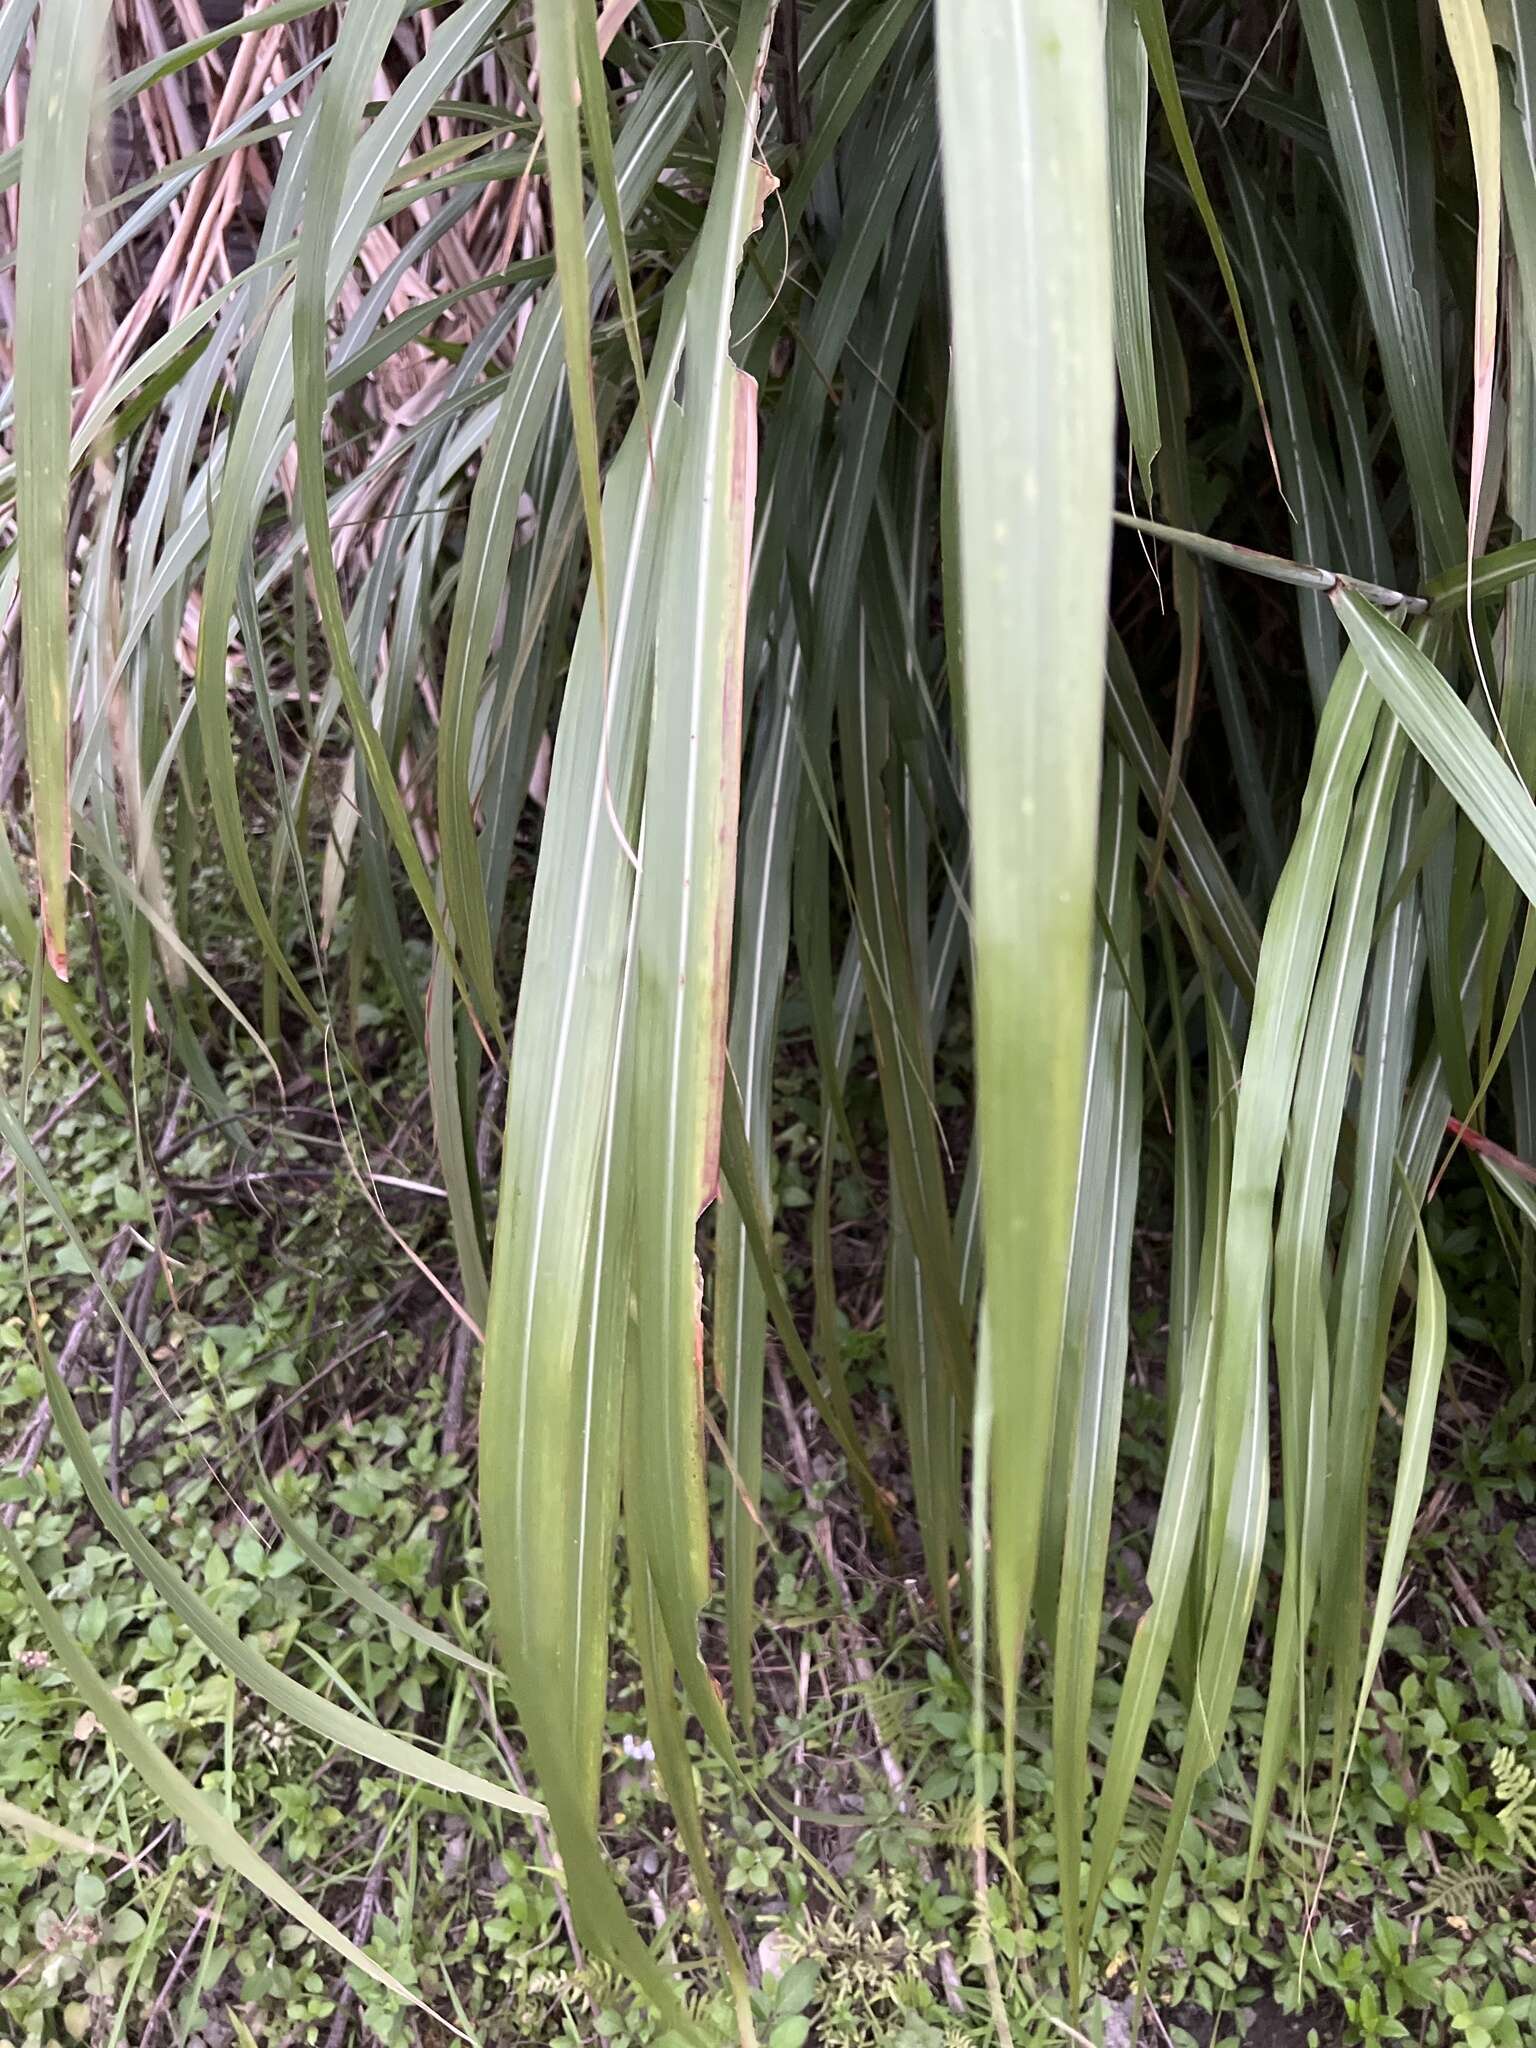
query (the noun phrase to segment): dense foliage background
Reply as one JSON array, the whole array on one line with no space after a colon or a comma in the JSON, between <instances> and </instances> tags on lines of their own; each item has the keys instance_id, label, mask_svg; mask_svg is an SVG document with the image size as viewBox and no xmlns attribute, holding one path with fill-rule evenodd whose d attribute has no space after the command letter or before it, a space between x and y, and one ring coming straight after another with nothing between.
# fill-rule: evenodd
<instances>
[{"instance_id":1,"label":"dense foliage background","mask_svg":"<svg viewBox=\"0 0 1536 2048\"><path fill-rule=\"evenodd\" d=\"M1309 0L1275 11L1202 0L609 0L267 0L4 0L0 428L0 884L6 1391L0 2010L18 2041L614 2040L866 2043L1399 2040L1516 2048L1533 2014L1532 1358L1536 1343L1536 717L1535 9L1529 0Z\"/></svg>"}]
</instances>

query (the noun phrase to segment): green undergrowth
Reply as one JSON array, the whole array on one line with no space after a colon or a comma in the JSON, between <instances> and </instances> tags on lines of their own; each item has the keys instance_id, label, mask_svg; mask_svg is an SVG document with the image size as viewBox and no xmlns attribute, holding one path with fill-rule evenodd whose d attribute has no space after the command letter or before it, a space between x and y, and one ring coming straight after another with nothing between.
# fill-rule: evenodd
<instances>
[{"instance_id":1,"label":"green undergrowth","mask_svg":"<svg viewBox=\"0 0 1536 2048\"><path fill-rule=\"evenodd\" d=\"M121 1370L110 1316L97 1314L80 1346L78 1392L103 1463L119 1433L119 1488L137 1525L270 1662L494 1779L519 1742L500 1680L441 1657L313 1571L253 1491L256 1472L389 1602L490 1659L467 1438L443 1448L456 1346L451 1321L377 1216L307 1091L228 1060L223 1121L145 1074L142 1122L171 1137L156 1201L175 1297L156 1287L142 1333L155 1378ZM1522 1674L1536 1668L1532 1573L1536 1400L1509 1396L1496 1348L1516 1345L1517 1296L1449 1195L1436 1225L1460 1340L1442 1420L1441 1482L1422 1514L1382 1677L1336 1822L1331 1783L1290 1784L1255 1888L1245 1896L1247 1794L1262 1736L1263 1694L1239 1691L1230 1748L1184 1835L1163 1950L1146 1981L1148 2040L1524 2045L1535 2008L1536 1788ZM755 1972L759 2024L769 2048L947 2048L988 2037L973 1884L973 1753L964 1642L947 1646L917 1563L866 1547L842 1464L808 1417L809 1474L779 1424L770 1433L758 1681L764 1709L741 1783L701 1744L693 1757L716 1869ZM36 1201L26 1209L27 1261L10 1177L0 1278L0 1426L13 1451L0 1495L66 1623L144 1730L376 1959L483 2043L659 2041L621 1984L573 1951L547 1843L511 1817L370 1772L239 1692L94 1522L75 1472L49 1435L26 1478L17 1475L42 1399L34 1331L59 1355L87 1300L85 1264ZM171 1826L56 1668L26 1597L0 1566L0 2043L411 2043L439 2032L331 1958ZM603 1824L630 1896L704 2012L717 1982L705 1922L651 1758L625 1615L605 1722ZM1063 1961L1045 1718L1032 1697L1018 1767L1018 1836L1001 1844L1001 1756L980 1761L997 1858L988 1916L1016 2039L1059 2041ZM49 1029L26 1095L29 1118L94 1256L118 1241L117 1299L130 1305L152 1254L132 1128ZM1106 1636L1116 1670L1145 1599L1145 1554L1164 1441L1155 1228L1143 1239ZM386 1012L362 1005L354 1015L351 1157L430 1189L417 1060ZM1151 1752L1096 1936L1096 2041L1129 2042L1140 1924L1178 1753ZM880 1187L849 1175L837 1209L845 1297L871 1311L844 1326L844 1362L878 1470L892 1403L879 1314ZM815 1177L813 1123L793 1056L779 1076L777 1173L785 1272L807 1287L810 1255L797 1234ZM447 1260L436 1203L378 1186L392 1228L429 1262ZM28 1042L22 984L0 983L5 1090L20 1091ZM1094 1756L1106 1754L1117 1688L1103 1676L1094 1701ZM877 1095L855 1065L849 1114L877 1115ZM816 1535L833 1531L843 1585L825 1574ZM1379 1516L1395 1451L1389 1383ZM708 1616L708 1655L724 1661L720 1620ZM29 1832L30 1816L78 1840Z\"/></svg>"},{"instance_id":2,"label":"green undergrowth","mask_svg":"<svg viewBox=\"0 0 1536 2048\"><path fill-rule=\"evenodd\" d=\"M132 1126L67 1046L48 1029L26 1109L93 1256L119 1243L115 1298L131 1307L151 1257L147 1221L156 1212L175 1293L154 1288L142 1331L154 1376L120 1366L111 1317L97 1312L76 1352L78 1397L103 1464L111 1458L115 1378L121 1496L141 1530L268 1659L333 1697L495 1779L520 1743L500 1680L441 1656L331 1584L275 1526L252 1485L259 1466L293 1515L387 1600L487 1660L491 1655L471 1487L473 1427L445 1447L456 1347L450 1317L376 1215L339 1146L329 1093L221 1059L226 1117L169 1090L151 1061L141 1092L146 1147L170 1135L166 1170L142 1186ZM1150 1969L1145 2037L1179 2044L1415 2041L1427 2048L1520 2048L1536 2025L1536 1781L1523 1674L1535 1669L1536 1400L1510 1395L1497 1352L1517 1347L1518 1289L1459 1222L1452 1190L1435 1223L1457 1329L1437 1465L1361 1749L1335 1822L1332 1782L1289 1783L1256 1885L1245 1897L1247 1795L1257 1764L1265 1700L1240 1690L1231 1742L1184 1835L1162 1952ZM776 1414L769 1432L756 1738L741 1781L700 1745L693 1756L715 1868L750 1958L761 2034L771 2048L953 2048L985 2037L985 1997L972 1882L972 1746L965 1643L947 1644L916 1562L869 1546L840 1460L806 1414L807 1471ZM11 1451L0 1497L69 1628L139 1723L295 1884L404 1982L486 2044L661 2040L616 1980L575 1953L547 1845L522 1821L371 1772L240 1693L99 1528L52 1435L20 1477L41 1394L33 1321L59 1357L91 1284L78 1255L34 1199L21 1236L15 1175L7 1175L0 1282L0 1428ZM410 2043L438 2035L220 1870L167 1819L59 1672L23 1592L0 1565L0 2043ZM1037 1690L1025 1696L1015 1841L1002 1842L1001 1754L981 1760L998 1848L988 1911L1016 2041L1065 2040L1047 1720ZM632 1905L704 2009L716 1983L705 1919L656 1778L623 1603L605 1741L603 1821ZM1105 1646L1116 1670L1140 1609L1162 1429L1159 1232L1142 1239ZM378 1175L432 1187L420 1061L386 1009L355 1012L348 1137ZM1150 1754L1094 1941L1095 2041L1129 2042L1137 1937L1178 1757L1176 1738ZM884 1191L850 1174L836 1206L846 1369L878 1476L892 1411L878 1301ZM782 1063L776 1168L785 1270L797 1291L810 1283L802 1226L817 1168L813 1103L792 1055ZM377 1192L392 1228L430 1264L449 1266L441 1203L384 1181ZM23 1084L27 1015L20 981L0 982L0 1060L11 1100ZM1090 1735L1101 1763L1118 1701L1101 1676ZM879 1115L864 1060L848 1091L854 1122ZM821 1562L817 1533L829 1518L849 1607ZM1379 1462L1396 1456L1392 1379ZM705 1650L723 1665L724 1629L710 1613Z\"/></svg>"}]
</instances>

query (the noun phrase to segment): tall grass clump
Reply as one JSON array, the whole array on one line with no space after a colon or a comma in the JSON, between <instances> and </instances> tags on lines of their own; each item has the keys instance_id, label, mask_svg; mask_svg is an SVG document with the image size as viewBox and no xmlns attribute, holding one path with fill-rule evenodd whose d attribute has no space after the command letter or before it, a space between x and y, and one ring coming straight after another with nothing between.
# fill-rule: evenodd
<instances>
[{"instance_id":1,"label":"tall grass clump","mask_svg":"<svg viewBox=\"0 0 1536 2048\"><path fill-rule=\"evenodd\" d=\"M1264 1687L1263 1756L1247 1795L1251 1876L1277 1803L1349 1771L1426 1478L1447 1319L1424 1217L1453 1146L1470 1160L1532 1304L1536 846L1536 8L1527 0L1305 0L1282 12L1214 0L350 0L267 0L244 11L134 0L4 0L5 121L0 513L0 923L32 979L31 1059L62 1029L116 1092L152 1194L148 1071L163 1061L211 1121L238 1122L211 1049L235 1044L279 1083L310 1062L363 1184L355 1023L369 987L385 988L425 1050L447 1234L431 1275L480 1367L479 1506L494 1644L583 1939L696 2036L612 1873L598 1801L617 1554L659 1772L711 1920L737 2033L753 2038L752 1989L697 1806L690 1742L738 1767L753 1745L767 1371L782 1361L844 1466L871 1543L920 1548L934 1632L971 1671L979 1944L1004 1913L1019 1744L1048 1729L1069 2018L1150 1740L1177 1764L1140 1938L1152 1950L1180 1839L1245 1681ZM331 1742L453 1794L528 1805L266 1659L160 1556L100 1469L93 1435L39 1336L53 1423L109 1533L234 1677ZM1102 1635L1138 1231L1155 1203L1172 1231L1152 1292L1167 1338L1164 1470L1142 1610L1127 1648ZM115 1700L34 1575L22 1524L0 1542L81 1697L174 1813L223 1861L377 1975ZM834 1205L858 1176L875 1196L898 1455L876 1459L840 1343ZM790 1061L816 1104L809 1282L792 1285L777 1228L775 1078ZM1388 1358L1406 1355L1387 1542L1368 1556L1365 1510ZM76 1236L73 1195L29 1141L26 1093L0 1105L24 1200ZM87 1015L75 975L92 920L126 966ZM851 1061L872 1051L881 1155L851 1130ZM256 965L232 978L214 936L234 903ZM538 816L532 893L517 859Z\"/></svg>"}]
</instances>

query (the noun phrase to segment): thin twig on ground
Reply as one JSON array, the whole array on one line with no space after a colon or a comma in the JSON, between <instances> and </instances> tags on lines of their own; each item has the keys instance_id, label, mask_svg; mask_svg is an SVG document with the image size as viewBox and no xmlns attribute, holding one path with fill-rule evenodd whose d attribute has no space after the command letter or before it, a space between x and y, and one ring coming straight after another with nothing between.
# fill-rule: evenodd
<instances>
[{"instance_id":1,"label":"thin twig on ground","mask_svg":"<svg viewBox=\"0 0 1536 2048\"><path fill-rule=\"evenodd\" d=\"M140 2040L140 2048L150 2048L158 2025L166 2019L172 1994L187 1965L199 1937L215 1909L213 1905L205 1905L198 1910L186 1940L173 1960L163 1983L147 2016Z\"/></svg>"},{"instance_id":2,"label":"thin twig on ground","mask_svg":"<svg viewBox=\"0 0 1536 2048\"><path fill-rule=\"evenodd\" d=\"M381 1840L368 1876L353 1928L352 1938L359 1948L366 1948L382 1892L387 1866L384 1844ZM351 1984L344 1979L331 2025L326 2038L326 2048L344 2048L356 1995Z\"/></svg>"}]
</instances>

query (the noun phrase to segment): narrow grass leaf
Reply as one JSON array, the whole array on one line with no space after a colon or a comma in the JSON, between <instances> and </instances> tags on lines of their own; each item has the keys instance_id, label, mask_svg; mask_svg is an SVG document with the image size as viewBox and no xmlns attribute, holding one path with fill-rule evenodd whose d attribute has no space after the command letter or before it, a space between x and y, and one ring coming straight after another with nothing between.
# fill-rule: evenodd
<instances>
[{"instance_id":1,"label":"narrow grass leaf","mask_svg":"<svg viewBox=\"0 0 1536 2048\"><path fill-rule=\"evenodd\" d=\"M1300 1715L1298 1753L1311 1755L1305 1658L1323 1565L1324 1500L1332 1393L1327 1319L1328 1229L1335 1185L1335 1165L1352 1074L1351 1059L1398 785L1407 749L1406 737L1395 719L1382 720L1359 790L1307 1024L1287 1144L1285 1185L1275 1243L1274 1335L1279 1397L1285 1533L1280 1617L1254 1800L1250 1869L1252 1878L1296 1713ZM1350 1473L1348 1485L1364 1489L1368 1474Z\"/></svg>"},{"instance_id":2,"label":"narrow grass leaf","mask_svg":"<svg viewBox=\"0 0 1536 2048\"><path fill-rule=\"evenodd\" d=\"M1351 1731L1348 1756L1353 1760L1397 1601L1410 1541L1422 1501L1447 1340L1446 1299L1421 1223L1416 1225L1417 1295L1413 1350L1390 1520L1378 1574L1376 1599Z\"/></svg>"},{"instance_id":3,"label":"narrow grass leaf","mask_svg":"<svg viewBox=\"0 0 1536 2048\"><path fill-rule=\"evenodd\" d=\"M1134 454L1148 503L1152 497L1152 477L1161 437L1148 289L1145 196L1149 98L1147 55L1133 0L1109 0L1105 16L1105 51L1110 149L1116 359Z\"/></svg>"},{"instance_id":4,"label":"narrow grass leaf","mask_svg":"<svg viewBox=\"0 0 1536 2048\"><path fill-rule=\"evenodd\" d=\"M1220 224L1200 167L1180 90L1163 0L1133 0L1152 75L1181 166L1214 255L1228 299L1244 361L1277 477L1279 472L1261 384L1236 279Z\"/></svg>"},{"instance_id":5,"label":"narrow grass leaf","mask_svg":"<svg viewBox=\"0 0 1536 2048\"><path fill-rule=\"evenodd\" d=\"M1467 523L1467 562L1470 569L1487 475L1497 333L1500 231L1503 208L1500 167L1500 94L1494 51L1483 0L1440 0L1440 15L1467 113L1478 205L1478 219L1473 324L1473 419Z\"/></svg>"},{"instance_id":6,"label":"narrow grass leaf","mask_svg":"<svg viewBox=\"0 0 1536 2048\"><path fill-rule=\"evenodd\" d=\"M534 27L538 45L540 106L547 141L548 177L568 390L603 648L608 639L608 590L601 505L601 479L590 320L590 284L585 243L578 73L578 15L582 17L596 59L595 18L585 0L534 0ZM609 175L599 196L610 239L615 221L623 232L612 168L609 136ZM606 98L600 96L596 106L586 106L588 131L596 125L608 136ZM587 67L586 87L601 81L600 61ZM609 250L616 265L624 260L622 240Z\"/></svg>"},{"instance_id":7,"label":"narrow grass leaf","mask_svg":"<svg viewBox=\"0 0 1536 2048\"><path fill-rule=\"evenodd\" d=\"M67 930L71 835L69 789L71 705L68 554L72 332L86 169L110 0L54 0L42 12L29 88L22 168L25 185L18 242L15 313L15 449L17 470L29 483L20 500L18 525L23 673L28 732L28 760L44 938L49 966L62 982L69 975Z\"/></svg>"},{"instance_id":8,"label":"narrow grass leaf","mask_svg":"<svg viewBox=\"0 0 1536 2048\"><path fill-rule=\"evenodd\" d=\"M1137 1622L1113 1728L1093 1830L1090 1872L1083 1906L1081 1940L1088 1940L1114 1861L1190 1586L1209 1482L1218 1332L1223 1298L1225 1242L1232 1153L1236 1062L1224 1018L1207 991L1206 1014L1210 1030L1212 1107L1209 1115L1205 1207L1198 1251L1198 1281L1190 1305L1189 1333L1181 1366L1177 1407L1168 1451L1163 1502L1156 1522L1147 1570L1149 1605ZM1192 1237L1200 1218L1188 1213L1185 1227Z\"/></svg>"},{"instance_id":9,"label":"narrow grass leaf","mask_svg":"<svg viewBox=\"0 0 1536 2048\"><path fill-rule=\"evenodd\" d=\"M1536 805L1524 784L1420 646L1357 594L1341 588L1333 598L1351 641L1376 687L1401 722L1429 766L1527 897L1536 903Z\"/></svg>"},{"instance_id":10,"label":"narrow grass leaf","mask_svg":"<svg viewBox=\"0 0 1536 2048\"><path fill-rule=\"evenodd\" d=\"M1446 435L1439 414L1440 378L1425 300L1427 280L1417 283L1409 204L1380 79L1357 0L1300 0L1300 13L1332 141L1363 290L1377 336L1382 373L1412 486L1413 514L1423 536L1430 571L1446 570L1461 555L1462 521Z\"/></svg>"},{"instance_id":11,"label":"narrow grass leaf","mask_svg":"<svg viewBox=\"0 0 1536 2048\"><path fill-rule=\"evenodd\" d=\"M1061 1556L1054 1645L1052 1736L1057 1847L1068 1970L1074 2005L1080 2001L1085 1957L1080 1908L1084 1824L1087 1806L1089 1725L1095 1684L1129 1334L1129 1282L1141 1144L1142 1046L1134 1015L1141 1003L1141 930L1136 885L1136 791L1134 777L1112 748L1105 765L1099 889L1110 937L1096 943L1086 1100L1071 1253L1053 1492L1061 1520Z\"/></svg>"},{"instance_id":12,"label":"narrow grass leaf","mask_svg":"<svg viewBox=\"0 0 1536 2048\"><path fill-rule=\"evenodd\" d=\"M275 1666L217 1614L143 1535L110 1491L72 1397L50 1359L43 1364L46 1389L55 1424L95 1512L134 1564L220 1663L269 1706L340 1747L441 1791L490 1803L515 1813L541 1813L539 1803L506 1789L368 1721L315 1692Z\"/></svg>"},{"instance_id":13,"label":"narrow grass leaf","mask_svg":"<svg viewBox=\"0 0 1536 2048\"><path fill-rule=\"evenodd\" d=\"M476 987L491 977L491 942L485 883L473 812L472 766L484 678L504 600L521 496L558 389L564 327L561 292L545 292L523 332L470 498L459 577L454 592L440 708L436 786L441 849L440 874L446 905ZM630 109L616 148L618 190L626 214L632 214L652 187L691 110L691 93L686 53L677 52L657 65ZM608 253L601 209L590 210L583 231L584 263L593 285L606 273Z\"/></svg>"}]
</instances>

